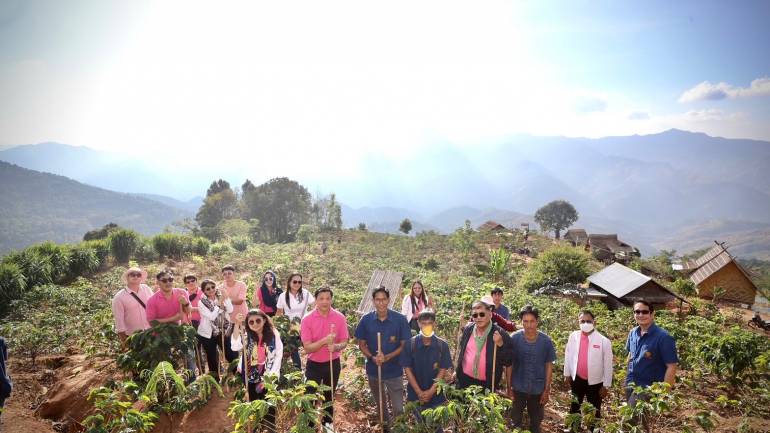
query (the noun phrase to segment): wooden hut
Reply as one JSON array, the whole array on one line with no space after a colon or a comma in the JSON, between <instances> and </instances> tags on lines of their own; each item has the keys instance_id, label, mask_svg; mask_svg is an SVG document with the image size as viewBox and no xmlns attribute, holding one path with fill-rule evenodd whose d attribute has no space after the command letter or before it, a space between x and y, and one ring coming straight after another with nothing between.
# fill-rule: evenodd
<instances>
[{"instance_id":1,"label":"wooden hut","mask_svg":"<svg viewBox=\"0 0 770 433\"><path fill-rule=\"evenodd\" d=\"M563 238L571 243L575 247L579 246L583 246L587 245L588 241L588 235L585 229L570 229L564 234Z\"/></svg>"},{"instance_id":2,"label":"wooden hut","mask_svg":"<svg viewBox=\"0 0 770 433\"><path fill-rule=\"evenodd\" d=\"M613 263L602 270L588 277L589 289L593 289L606 295L605 297L595 296L604 302L611 308L618 308L624 306L632 306L636 300L643 299L657 305L665 305L677 299L684 300L651 278L642 274L619 263Z\"/></svg>"},{"instance_id":3,"label":"wooden hut","mask_svg":"<svg viewBox=\"0 0 770 433\"><path fill-rule=\"evenodd\" d=\"M715 245L701 257L685 265L683 271L690 275L690 278L697 287L699 297L713 299L713 289L718 286L724 288L725 292L719 299L751 305L756 301L757 289L749 274L734 258L728 251L724 243L715 242Z\"/></svg>"},{"instance_id":4,"label":"wooden hut","mask_svg":"<svg viewBox=\"0 0 770 433\"><path fill-rule=\"evenodd\" d=\"M623 264L627 264L631 261L633 257L640 257L640 253L638 249L618 239L618 234L590 234L588 237L588 244L592 253L596 259L608 263L619 262Z\"/></svg>"},{"instance_id":5,"label":"wooden hut","mask_svg":"<svg viewBox=\"0 0 770 433\"><path fill-rule=\"evenodd\" d=\"M499 223L490 220L479 226L478 230L485 232L491 232L495 233L504 232L508 230L506 227Z\"/></svg>"}]
</instances>

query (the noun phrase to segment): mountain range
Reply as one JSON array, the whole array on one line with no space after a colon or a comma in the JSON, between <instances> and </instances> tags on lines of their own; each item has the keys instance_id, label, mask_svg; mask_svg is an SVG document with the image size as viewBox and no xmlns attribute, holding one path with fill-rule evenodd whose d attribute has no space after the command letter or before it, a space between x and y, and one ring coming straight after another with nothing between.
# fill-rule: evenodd
<instances>
[{"instance_id":1,"label":"mountain range","mask_svg":"<svg viewBox=\"0 0 770 433\"><path fill-rule=\"evenodd\" d=\"M648 253L674 248L683 252L709 245L714 239L727 240L737 254L770 258L770 142L712 137L699 133L671 130L657 134L595 139L555 137L512 136L496 142L462 146L444 142L422 148L403 158L390 158L373 155L362 161L361 173L390 173L386 176L366 176L355 180L313 179L308 183L336 193L343 203L343 219L347 227L363 222L372 230L396 231L401 220L409 216L416 230L452 231L468 219L476 226L490 218L509 226L531 221L536 209L554 199L568 199L580 212L580 220L574 225L595 233L614 233ZM237 161L228 161L225 169L206 171L171 169L154 161L123 157L111 153L56 143L18 146L0 151L1 159L24 167L64 175L84 183L121 192L140 193L149 198L189 212L196 209L209 182L228 175L231 182L242 182L249 174L248 166L239 166ZM268 180L251 177L254 184Z\"/></svg>"}]
</instances>

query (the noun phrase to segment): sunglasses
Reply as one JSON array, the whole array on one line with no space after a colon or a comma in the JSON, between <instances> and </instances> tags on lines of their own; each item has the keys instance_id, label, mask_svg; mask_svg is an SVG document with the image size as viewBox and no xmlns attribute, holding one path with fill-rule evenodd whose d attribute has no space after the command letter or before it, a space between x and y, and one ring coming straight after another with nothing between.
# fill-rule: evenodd
<instances>
[{"instance_id":1,"label":"sunglasses","mask_svg":"<svg viewBox=\"0 0 770 433\"><path fill-rule=\"evenodd\" d=\"M252 325L255 324L260 324L264 321L261 319L253 319L248 321L248 324Z\"/></svg>"},{"instance_id":2,"label":"sunglasses","mask_svg":"<svg viewBox=\"0 0 770 433\"><path fill-rule=\"evenodd\" d=\"M302 284L302 281L300 280L293 280L292 279L291 284Z\"/></svg>"},{"instance_id":3,"label":"sunglasses","mask_svg":"<svg viewBox=\"0 0 770 433\"><path fill-rule=\"evenodd\" d=\"M168 278L163 278L158 280L162 283L166 283L173 282L174 280L173 276Z\"/></svg>"},{"instance_id":4,"label":"sunglasses","mask_svg":"<svg viewBox=\"0 0 770 433\"><path fill-rule=\"evenodd\" d=\"M127 274L130 277L141 277L142 274L139 272L131 272Z\"/></svg>"},{"instance_id":5,"label":"sunglasses","mask_svg":"<svg viewBox=\"0 0 770 433\"><path fill-rule=\"evenodd\" d=\"M480 313L474 313L470 316L475 319L476 318L482 318L486 317L486 313L482 312Z\"/></svg>"},{"instance_id":6,"label":"sunglasses","mask_svg":"<svg viewBox=\"0 0 770 433\"><path fill-rule=\"evenodd\" d=\"M647 315L651 313L651 311L649 310L634 310L634 314L637 315Z\"/></svg>"},{"instance_id":7,"label":"sunglasses","mask_svg":"<svg viewBox=\"0 0 770 433\"><path fill-rule=\"evenodd\" d=\"M591 320L580 320L580 324L591 324L594 322Z\"/></svg>"},{"instance_id":8,"label":"sunglasses","mask_svg":"<svg viewBox=\"0 0 770 433\"><path fill-rule=\"evenodd\" d=\"M202 289L205 291L214 290L215 288L215 286L207 286Z\"/></svg>"}]
</instances>

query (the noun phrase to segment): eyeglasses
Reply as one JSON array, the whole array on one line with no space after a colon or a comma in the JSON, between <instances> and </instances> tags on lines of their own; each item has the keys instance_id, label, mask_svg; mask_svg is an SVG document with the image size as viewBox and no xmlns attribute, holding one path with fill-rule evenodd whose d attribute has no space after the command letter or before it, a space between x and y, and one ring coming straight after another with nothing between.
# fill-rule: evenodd
<instances>
[{"instance_id":1,"label":"eyeglasses","mask_svg":"<svg viewBox=\"0 0 770 433\"><path fill-rule=\"evenodd\" d=\"M166 283L173 282L174 280L173 276L168 278L163 278L158 280L162 283Z\"/></svg>"},{"instance_id":2,"label":"eyeglasses","mask_svg":"<svg viewBox=\"0 0 770 433\"><path fill-rule=\"evenodd\" d=\"M302 281L300 280L293 280L292 279L291 284L302 284Z\"/></svg>"},{"instance_id":3,"label":"eyeglasses","mask_svg":"<svg viewBox=\"0 0 770 433\"><path fill-rule=\"evenodd\" d=\"M651 311L649 310L634 310L634 314L637 315L647 315L651 313Z\"/></svg>"},{"instance_id":4,"label":"eyeglasses","mask_svg":"<svg viewBox=\"0 0 770 433\"><path fill-rule=\"evenodd\" d=\"M255 324L260 324L262 323L262 319L253 319L248 321L248 324L252 325Z\"/></svg>"},{"instance_id":5,"label":"eyeglasses","mask_svg":"<svg viewBox=\"0 0 770 433\"><path fill-rule=\"evenodd\" d=\"M482 318L486 317L486 313L482 312L478 313L474 313L470 316L475 319L476 318Z\"/></svg>"},{"instance_id":6,"label":"eyeglasses","mask_svg":"<svg viewBox=\"0 0 770 433\"><path fill-rule=\"evenodd\" d=\"M142 274L139 272L131 272L127 274L130 277L141 277Z\"/></svg>"},{"instance_id":7,"label":"eyeglasses","mask_svg":"<svg viewBox=\"0 0 770 433\"><path fill-rule=\"evenodd\" d=\"M580 324L591 324L594 322L591 320L580 320Z\"/></svg>"}]
</instances>

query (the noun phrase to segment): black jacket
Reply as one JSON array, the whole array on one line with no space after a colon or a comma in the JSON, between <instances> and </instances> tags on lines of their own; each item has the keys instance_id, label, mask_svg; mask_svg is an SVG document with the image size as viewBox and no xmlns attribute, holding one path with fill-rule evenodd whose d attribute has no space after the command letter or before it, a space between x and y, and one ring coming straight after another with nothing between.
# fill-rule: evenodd
<instances>
[{"instance_id":1,"label":"black jacket","mask_svg":"<svg viewBox=\"0 0 770 433\"><path fill-rule=\"evenodd\" d=\"M485 387L491 390L492 380L492 370L493 350L494 341L492 337L495 331L499 332L503 339L503 346L497 349L497 365L495 369L495 383L499 385L505 366L512 366L513 354L513 345L510 335L503 329L495 324L491 323L492 329L486 343L486 357L485 362L486 380ZM463 330L459 348L459 356L456 369L459 388L464 388L470 385L470 377L463 372L462 366L465 353L474 328L474 324L469 324Z\"/></svg>"},{"instance_id":2,"label":"black jacket","mask_svg":"<svg viewBox=\"0 0 770 433\"><path fill-rule=\"evenodd\" d=\"M10 377L7 373L6 363L7 357L7 349L5 341L1 336L0 339L0 403L8 397L9 397L12 389L12 382Z\"/></svg>"}]
</instances>

